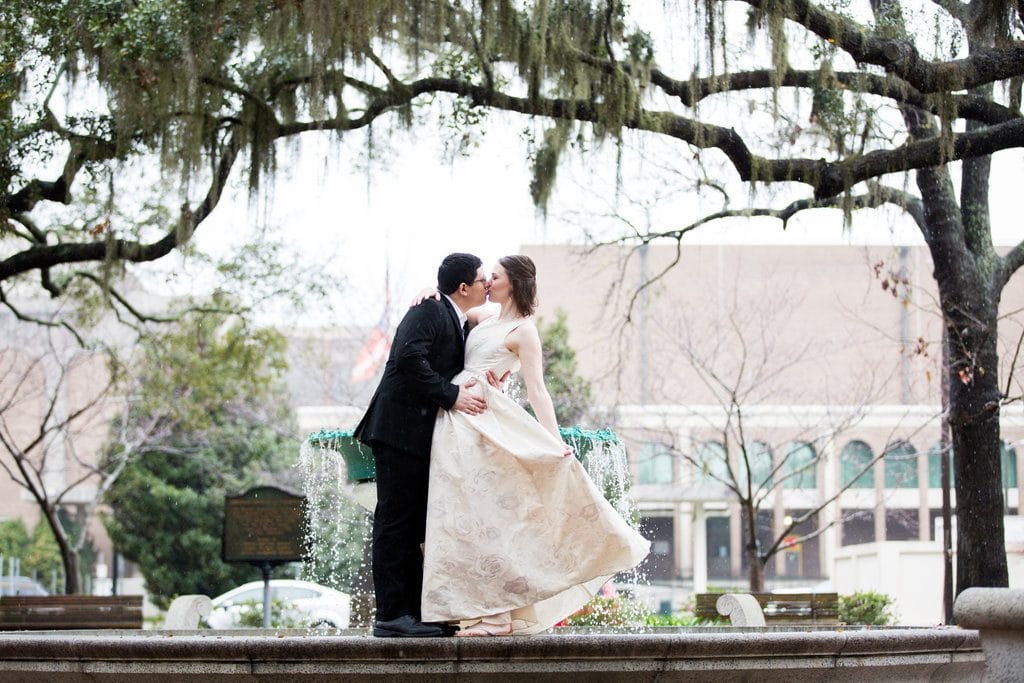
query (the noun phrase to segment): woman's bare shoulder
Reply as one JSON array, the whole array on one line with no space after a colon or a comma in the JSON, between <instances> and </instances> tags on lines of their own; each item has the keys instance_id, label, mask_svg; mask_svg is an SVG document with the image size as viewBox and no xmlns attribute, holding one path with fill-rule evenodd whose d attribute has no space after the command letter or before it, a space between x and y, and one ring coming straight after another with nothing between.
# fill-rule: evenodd
<instances>
[{"instance_id":1,"label":"woman's bare shoulder","mask_svg":"<svg viewBox=\"0 0 1024 683\"><path fill-rule=\"evenodd\" d=\"M516 325L506 336L506 343L511 347L513 345L517 347L525 343L535 342L538 346L540 342L538 329L532 318L525 318Z\"/></svg>"},{"instance_id":2,"label":"woman's bare shoulder","mask_svg":"<svg viewBox=\"0 0 1024 683\"><path fill-rule=\"evenodd\" d=\"M486 303L483 305L469 309L466 314L469 322L472 325L476 325L499 314L499 310L493 306Z\"/></svg>"}]
</instances>

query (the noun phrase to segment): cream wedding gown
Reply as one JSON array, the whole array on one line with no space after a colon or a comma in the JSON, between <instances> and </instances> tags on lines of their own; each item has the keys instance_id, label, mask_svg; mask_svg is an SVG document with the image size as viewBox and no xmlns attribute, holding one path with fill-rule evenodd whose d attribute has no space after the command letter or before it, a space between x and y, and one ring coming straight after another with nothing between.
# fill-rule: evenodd
<instances>
[{"instance_id":1,"label":"cream wedding gown","mask_svg":"<svg viewBox=\"0 0 1024 683\"><path fill-rule=\"evenodd\" d=\"M475 417L455 410L439 412L433 436L424 553L422 620L426 622L468 621L511 610L513 634L529 634L546 630L584 605L614 573L632 568L647 555L650 543L630 527L605 499L576 458L563 456L564 446L520 406L487 383L484 372L491 368L499 377L507 370L518 371L519 358L505 347L505 339L523 320L500 321L496 316L477 325L467 339L465 369L451 381L461 384L471 377L479 378L474 390L485 395L488 409Z\"/></svg>"}]
</instances>

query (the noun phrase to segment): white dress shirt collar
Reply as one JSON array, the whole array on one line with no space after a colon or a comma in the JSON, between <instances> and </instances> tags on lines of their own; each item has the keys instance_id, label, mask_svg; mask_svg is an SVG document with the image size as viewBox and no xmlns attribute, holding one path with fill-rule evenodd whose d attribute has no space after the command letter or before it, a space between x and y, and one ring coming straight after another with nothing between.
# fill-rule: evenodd
<instances>
[{"instance_id":1,"label":"white dress shirt collar","mask_svg":"<svg viewBox=\"0 0 1024 683\"><path fill-rule=\"evenodd\" d=\"M454 301L450 296L446 294L442 294L453 306L458 316L460 326L464 326L467 321L468 321L468 317Z\"/></svg>"}]
</instances>

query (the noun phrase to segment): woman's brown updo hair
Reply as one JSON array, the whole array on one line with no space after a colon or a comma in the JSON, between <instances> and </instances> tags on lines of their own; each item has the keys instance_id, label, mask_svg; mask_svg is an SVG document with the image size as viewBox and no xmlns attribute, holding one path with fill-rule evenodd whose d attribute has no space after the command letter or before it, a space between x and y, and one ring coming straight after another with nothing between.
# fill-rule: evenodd
<instances>
[{"instance_id":1,"label":"woman's brown updo hair","mask_svg":"<svg viewBox=\"0 0 1024 683\"><path fill-rule=\"evenodd\" d=\"M521 316L529 316L534 312L536 305L536 270L534 262L526 255L511 255L500 258L498 262L506 272L512 287L511 296L514 305Z\"/></svg>"}]
</instances>

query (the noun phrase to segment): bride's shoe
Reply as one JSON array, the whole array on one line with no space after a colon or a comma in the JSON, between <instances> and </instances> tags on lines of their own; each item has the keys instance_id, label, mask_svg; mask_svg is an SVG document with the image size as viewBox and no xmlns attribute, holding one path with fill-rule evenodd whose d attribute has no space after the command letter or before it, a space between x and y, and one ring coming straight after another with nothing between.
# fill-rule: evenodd
<instances>
[{"instance_id":1,"label":"bride's shoe","mask_svg":"<svg viewBox=\"0 0 1024 683\"><path fill-rule=\"evenodd\" d=\"M455 633L455 637L483 637L506 636L511 635L512 629L511 624L487 624L482 621L470 627L462 629Z\"/></svg>"}]
</instances>

